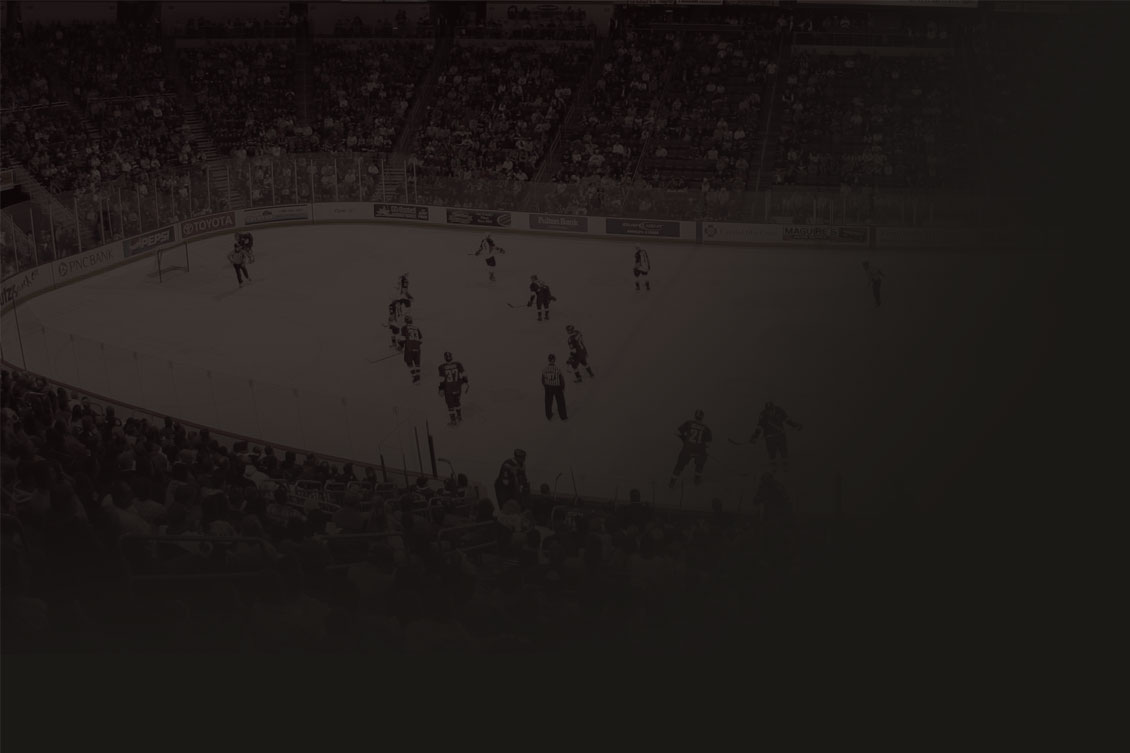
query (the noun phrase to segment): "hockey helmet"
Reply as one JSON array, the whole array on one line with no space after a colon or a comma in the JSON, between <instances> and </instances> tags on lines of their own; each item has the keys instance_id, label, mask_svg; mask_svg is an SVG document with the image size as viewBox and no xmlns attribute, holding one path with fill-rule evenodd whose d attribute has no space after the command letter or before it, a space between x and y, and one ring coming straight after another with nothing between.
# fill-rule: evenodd
<instances>
[{"instance_id":1,"label":"hockey helmet","mask_svg":"<svg viewBox=\"0 0 1130 753\"><path fill-rule=\"evenodd\" d=\"M694 413L695 420L702 420L704 417L704 413L702 409L697 409Z\"/></svg>"},{"instance_id":2,"label":"hockey helmet","mask_svg":"<svg viewBox=\"0 0 1130 753\"><path fill-rule=\"evenodd\" d=\"M573 325L569 324L570 325L567 325L565 329L566 329L567 333L572 333L575 331L575 327Z\"/></svg>"},{"instance_id":3,"label":"hockey helmet","mask_svg":"<svg viewBox=\"0 0 1130 753\"><path fill-rule=\"evenodd\" d=\"M519 461L523 461L526 457L526 451L520 448L519 449L515 449L513 454L515 459Z\"/></svg>"},{"instance_id":4,"label":"hockey helmet","mask_svg":"<svg viewBox=\"0 0 1130 753\"><path fill-rule=\"evenodd\" d=\"M555 354L550 354L548 355L548 359L550 363L554 363L555 361Z\"/></svg>"},{"instance_id":5,"label":"hockey helmet","mask_svg":"<svg viewBox=\"0 0 1130 753\"><path fill-rule=\"evenodd\" d=\"M453 360L453 355L450 351L446 351L443 355L445 362L449 362Z\"/></svg>"},{"instance_id":6,"label":"hockey helmet","mask_svg":"<svg viewBox=\"0 0 1130 753\"><path fill-rule=\"evenodd\" d=\"M532 280L530 281L536 281L538 278L536 274L532 274L530 279Z\"/></svg>"},{"instance_id":7,"label":"hockey helmet","mask_svg":"<svg viewBox=\"0 0 1130 753\"><path fill-rule=\"evenodd\" d=\"M405 316L404 321L406 324L410 324L414 321L410 315L406 315L408 316Z\"/></svg>"}]
</instances>

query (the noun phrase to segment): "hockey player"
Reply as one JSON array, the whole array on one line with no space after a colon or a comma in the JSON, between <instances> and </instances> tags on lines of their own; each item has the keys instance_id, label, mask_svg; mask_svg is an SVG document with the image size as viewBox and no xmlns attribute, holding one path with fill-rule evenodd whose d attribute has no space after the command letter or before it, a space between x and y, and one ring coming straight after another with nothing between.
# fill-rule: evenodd
<instances>
[{"instance_id":1,"label":"hockey player","mask_svg":"<svg viewBox=\"0 0 1130 753\"><path fill-rule=\"evenodd\" d=\"M759 416L758 423L750 439L751 443L755 442L760 435L764 433L768 457L773 471L777 470L777 458L780 454L782 467L788 471L788 453L785 426L787 425L798 430L803 429L800 424L790 419L783 409L771 402L767 402Z\"/></svg>"},{"instance_id":2,"label":"hockey player","mask_svg":"<svg viewBox=\"0 0 1130 753\"><path fill-rule=\"evenodd\" d=\"M555 354L549 354L547 364L543 368L541 377L545 395L545 412L547 420L553 420L553 404L555 400L558 412L563 421L568 419L564 396L564 380L561 370L555 365Z\"/></svg>"},{"instance_id":3,"label":"hockey player","mask_svg":"<svg viewBox=\"0 0 1130 753\"><path fill-rule=\"evenodd\" d=\"M237 282L241 288L244 283L244 276L250 283L250 277L246 265L248 259L248 255L237 240L234 249L227 257L229 261L233 266L237 277Z\"/></svg>"},{"instance_id":4,"label":"hockey player","mask_svg":"<svg viewBox=\"0 0 1130 753\"><path fill-rule=\"evenodd\" d=\"M404 273L399 278L397 288L397 293L398 297L412 300L413 296L409 293L408 288L409 287L408 274Z\"/></svg>"},{"instance_id":5,"label":"hockey player","mask_svg":"<svg viewBox=\"0 0 1130 753\"><path fill-rule=\"evenodd\" d=\"M869 279L876 307L879 307L881 302L880 297L880 290L882 281L884 276L882 271L876 266L872 266L869 261L864 261L862 265Z\"/></svg>"},{"instance_id":6,"label":"hockey player","mask_svg":"<svg viewBox=\"0 0 1130 753\"><path fill-rule=\"evenodd\" d=\"M403 349L405 363L409 366L413 385L420 385L420 356L422 337L420 330L414 325L411 315L405 315L404 320L404 325L401 329L401 339L400 344Z\"/></svg>"},{"instance_id":7,"label":"hockey player","mask_svg":"<svg viewBox=\"0 0 1130 753\"><path fill-rule=\"evenodd\" d=\"M444 359L445 363L439 366L438 372L441 379L438 390L445 395L451 426L455 426L462 421L461 402L461 397L465 388L469 388L469 383L461 362L453 360L452 352L444 352Z\"/></svg>"},{"instance_id":8,"label":"hockey player","mask_svg":"<svg viewBox=\"0 0 1130 753\"><path fill-rule=\"evenodd\" d=\"M475 252L475 256L485 255L485 260L489 273L489 281L493 282L496 281L494 270L496 263L494 256L495 253L504 254L507 252L501 246L497 246L489 234L480 244L479 249Z\"/></svg>"},{"instance_id":9,"label":"hockey player","mask_svg":"<svg viewBox=\"0 0 1130 753\"><path fill-rule=\"evenodd\" d=\"M411 301L406 298L397 298L390 303L388 309L388 325L391 340L390 344L390 348L396 348L400 351L401 347L398 337L405 318L408 314L411 307Z\"/></svg>"},{"instance_id":10,"label":"hockey player","mask_svg":"<svg viewBox=\"0 0 1130 753\"><path fill-rule=\"evenodd\" d=\"M635 279L635 287L636 293L640 291L640 279L642 276L646 291L650 291L650 283L646 278L650 270L650 263L647 251L636 245L634 256L634 267L633 272Z\"/></svg>"},{"instance_id":11,"label":"hockey player","mask_svg":"<svg viewBox=\"0 0 1130 753\"><path fill-rule=\"evenodd\" d=\"M530 490L530 485L525 472L526 451L516 448L512 457L503 462L495 482L496 501L499 508L503 507L506 502L513 499L521 504Z\"/></svg>"},{"instance_id":12,"label":"hockey player","mask_svg":"<svg viewBox=\"0 0 1130 753\"><path fill-rule=\"evenodd\" d=\"M580 331L570 324L565 327L568 334L568 345L570 352L567 364L574 372L576 384L583 382L579 368L583 365L590 377L596 377L587 361L587 351Z\"/></svg>"},{"instance_id":13,"label":"hockey player","mask_svg":"<svg viewBox=\"0 0 1130 753\"><path fill-rule=\"evenodd\" d=\"M537 275L531 275L531 282L529 288L531 292L527 307L533 306L536 300L539 321L543 320L543 307L544 309L544 319L549 320L549 307L551 302L556 300L547 284L539 280Z\"/></svg>"},{"instance_id":14,"label":"hockey player","mask_svg":"<svg viewBox=\"0 0 1130 753\"><path fill-rule=\"evenodd\" d=\"M677 433L683 444L669 483L669 488L674 488L677 480L688 463L693 459L695 463L694 482L697 486L701 482L709 444L712 440L711 430L703 423L704 412L700 409L695 411L693 420L686 421L678 427Z\"/></svg>"},{"instance_id":15,"label":"hockey player","mask_svg":"<svg viewBox=\"0 0 1130 753\"><path fill-rule=\"evenodd\" d=\"M254 263L255 259L253 248L253 237L251 233L247 231L236 233L236 245L244 251L249 262Z\"/></svg>"}]
</instances>

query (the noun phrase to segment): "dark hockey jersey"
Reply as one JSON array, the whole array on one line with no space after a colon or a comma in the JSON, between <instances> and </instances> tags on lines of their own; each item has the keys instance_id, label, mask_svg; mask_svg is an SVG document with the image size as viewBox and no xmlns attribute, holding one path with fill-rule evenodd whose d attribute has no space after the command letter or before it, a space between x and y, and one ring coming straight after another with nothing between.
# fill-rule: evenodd
<instances>
[{"instance_id":1,"label":"dark hockey jersey","mask_svg":"<svg viewBox=\"0 0 1130 753\"><path fill-rule=\"evenodd\" d=\"M700 452L705 451L706 447L712 440L712 434L710 429L704 424L696 420L688 420L679 426L678 433L684 443L684 447L689 450Z\"/></svg>"},{"instance_id":2,"label":"dark hockey jersey","mask_svg":"<svg viewBox=\"0 0 1130 753\"><path fill-rule=\"evenodd\" d=\"M390 322L393 321L400 321L410 304L408 300L404 298L400 298L392 301L389 305L388 309Z\"/></svg>"},{"instance_id":3,"label":"dark hockey jersey","mask_svg":"<svg viewBox=\"0 0 1130 753\"><path fill-rule=\"evenodd\" d=\"M440 365L438 369L439 376L441 377L441 386L446 390L450 392L456 392L462 390L462 384L469 382L460 361L452 361Z\"/></svg>"},{"instance_id":4,"label":"dark hockey jersey","mask_svg":"<svg viewBox=\"0 0 1130 753\"><path fill-rule=\"evenodd\" d=\"M412 323L404 326L401 331L403 342L409 346L418 346L422 341L422 335L420 329Z\"/></svg>"},{"instance_id":5,"label":"dark hockey jersey","mask_svg":"<svg viewBox=\"0 0 1130 753\"><path fill-rule=\"evenodd\" d=\"M761 413L753 436L755 440L762 432L767 437L779 437L784 435L786 424L795 428L799 426L796 422L792 421L784 410L778 406L772 405L765 408Z\"/></svg>"},{"instance_id":6,"label":"dark hockey jersey","mask_svg":"<svg viewBox=\"0 0 1130 753\"><path fill-rule=\"evenodd\" d=\"M582 355L587 353L580 330L576 330L568 336L568 346L571 354L577 354Z\"/></svg>"}]
</instances>

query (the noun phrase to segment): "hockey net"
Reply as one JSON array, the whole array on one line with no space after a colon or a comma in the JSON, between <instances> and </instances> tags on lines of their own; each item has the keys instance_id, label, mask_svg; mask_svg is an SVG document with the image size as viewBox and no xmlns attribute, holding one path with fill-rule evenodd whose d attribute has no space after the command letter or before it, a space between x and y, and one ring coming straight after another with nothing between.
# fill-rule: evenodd
<instances>
[{"instance_id":1,"label":"hockey net","mask_svg":"<svg viewBox=\"0 0 1130 753\"><path fill-rule=\"evenodd\" d=\"M151 270L146 276L150 279L160 283L171 274L190 271L188 245L183 243L176 246L160 250L153 255L154 260Z\"/></svg>"}]
</instances>

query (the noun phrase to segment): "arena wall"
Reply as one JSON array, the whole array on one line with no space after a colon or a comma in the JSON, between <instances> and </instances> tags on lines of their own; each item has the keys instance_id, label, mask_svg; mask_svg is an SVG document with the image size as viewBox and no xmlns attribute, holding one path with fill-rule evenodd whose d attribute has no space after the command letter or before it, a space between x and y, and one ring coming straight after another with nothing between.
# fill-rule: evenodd
<instances>
[{"instance_id":1,"label":"arena wall","mask_svg":"<svg viewBox=\"0 0 1130 753\"><path fill-rule=\"evenodd\" d=\"M916 248L970 247L1004 242L1000 235L974 229L762 224L565 215L399 203L357 202L332 202L273 206L222 212L181 221L141 235L127 238L13 274L3 281L0 304L4 307L123 264L136 261L173 246L246 229L317 223L389 222L469 228L481 232L514 232L596 237L633 242L666 241L751 246L895 247Z\"/></svg>"}]
</instances>

